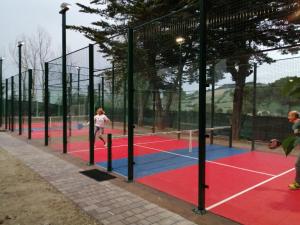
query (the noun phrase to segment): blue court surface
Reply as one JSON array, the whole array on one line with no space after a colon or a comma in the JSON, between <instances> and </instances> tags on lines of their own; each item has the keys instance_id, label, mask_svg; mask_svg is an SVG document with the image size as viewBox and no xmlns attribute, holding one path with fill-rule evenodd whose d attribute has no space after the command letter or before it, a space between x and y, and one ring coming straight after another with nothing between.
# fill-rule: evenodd
<instances>
[{"instance_id":1,"label":"blue court surface","mask_svg":"<svg viewBox=\"0 0 300 225\"><path fill-rule=\"evenodd\" d=\"M139 178L151 175L162 172L176 169L187 166L194 165L198 163L198 148L193 148L191 152L187 149L182 149L170 151L158 151L154 153L137 156L134 157L134 177ZM206 150L206 159L210 161L228 157L244 153L249 151L245 150L216 145L207 145ZM113 171L127 177L128 171L128 163L127 158L120 158L112 161L112 165ZM96 164L106 168L107 166L107 162L101 162ZM111 150L114 151L114 149Z\"/></svg>"}]
</instances>

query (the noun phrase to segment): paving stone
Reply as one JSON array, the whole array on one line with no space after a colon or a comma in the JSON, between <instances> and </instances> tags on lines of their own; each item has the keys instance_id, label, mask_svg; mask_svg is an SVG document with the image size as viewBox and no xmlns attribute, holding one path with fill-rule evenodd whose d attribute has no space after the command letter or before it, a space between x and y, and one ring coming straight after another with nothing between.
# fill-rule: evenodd
<instances>
[{"instance_id":1,"label":"paving stone","mask_svg":"<svg viewBox=\"0 0 300 225\"><path fill-rule=\"evenodd\" d=\"M11 154L19 159L44 178L75 203L83 210L104 224L123 225L148 225L152 224L165 225L192 225L193 223L174 213L164 209L137 196L115 185L109 181L97 182L79 173L82 169L75 166L62 159L41 150L36 147L30 145L25 142L4 133L0 135L0 146Z\"/></svg>"}]
</instances>

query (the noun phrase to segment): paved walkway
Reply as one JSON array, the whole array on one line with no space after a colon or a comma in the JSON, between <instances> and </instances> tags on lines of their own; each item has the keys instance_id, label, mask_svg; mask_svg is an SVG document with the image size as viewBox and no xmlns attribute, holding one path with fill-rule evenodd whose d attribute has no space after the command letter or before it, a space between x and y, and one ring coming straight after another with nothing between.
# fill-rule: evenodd
<instances>
[{"instance_id":1,"label":"paved walkway","mask_svg":"<svg viewBox=\"0 0 300 225\"><path fill-rule=\"evenodd\" d=\"M0 133L0 147L23 162L34 171L50 183L75 203L82 209L105 225L107 224L120 225L130 224L145 225L149 224L166 225L192 225L194 223L174 213L147 201L138 196L131 193L115 185L109 181L98 182L79 173L82 169L54 155L50 154L35 147L22 140L20 140L5 133Z\"/></svg>"}]
</instances>

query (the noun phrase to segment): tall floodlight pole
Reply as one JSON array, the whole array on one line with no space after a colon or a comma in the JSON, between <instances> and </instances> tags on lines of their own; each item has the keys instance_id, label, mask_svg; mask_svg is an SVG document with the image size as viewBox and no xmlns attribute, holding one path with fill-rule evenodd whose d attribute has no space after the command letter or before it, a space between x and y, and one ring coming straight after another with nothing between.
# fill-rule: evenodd
<instances>
[{"instance_id":1,"label":"tall floodlight pole","mask_svg":"<svg viewBox=\"0 0 300 225\"><path fill-rule=\"evenodd\" d=\"M177 124L177 128L179 132L181 129L181 108L182 90L182 75L183 71L182 56L182 45L184 44L185 40L183 37L177 37L176 40L176 42L179 46L179 61L178 76L178 109ZM180 138L180 133L178 133L178 138Z\"/></svg>"},{"instance_id":2,"label":"tall floodlight pole","mask_svg":"<svg viewBox=\"0 0 300 225\"><path fill-rule=\"evenodd\" d=\"M59 12L62 16L62 87L62 94L63 114L63 153L67 153L67 105L67 79L66 56L66 12L70 9L70 5L66 3L62 3L60 7L61 7L61 11Z\"/></svg>"},{"instance_id":3,"label":"tall floodlight pole","mask_svg":"<svg viewBox=\"0 0 300 225\"><path fill-rule=\"evenodd\" d=\"M2 57L0 57L0 128L3 124L3 74L2 76L3 72L2 65L4 58Z\"/></svg>"},{"instance_id":4,"label":"tall floodlight pole","mask_svg":"<svg viewBox=\"0 0 300 225\"><path fill-rule=\"evenodd\" d=\"M206 128L206 66L207 62L206 61L207 57L206 53L207 41L207 0L201 0L199 10L200 10L199 29L199 80L199 103L198 126L199 130L198 135L198 192L198 206L195 212L201 213L205 213L205 199L206 195L205 190L207 188L206 181L206 144L205 134Z\"/></svg>"},{"instance_id":5,"label":"tall floodlight pole","mask_svg":"<svg viewBox=\"0 0 300 225\"><path fill-rule=\"evenodd\" d=\"M18 81L19 95L18 101L19 111L19 116L18 114L19 120L19 135L23 134L22 133L22 47L24 44L24 42L20 41L19 40L17 47L18 47L19 59L19 77Z\"/></svg>"}]
</instances>

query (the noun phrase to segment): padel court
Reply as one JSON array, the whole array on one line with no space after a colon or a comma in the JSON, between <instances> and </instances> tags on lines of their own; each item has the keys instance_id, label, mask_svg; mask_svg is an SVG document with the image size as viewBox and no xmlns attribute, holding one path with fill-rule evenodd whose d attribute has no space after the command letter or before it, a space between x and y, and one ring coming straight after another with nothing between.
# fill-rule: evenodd
<instances>
[{"instance_id":1,"label":"padel court","mask_svg":"<svg viewBox=\"0 0 300 225\"><path fill-rule=\"evenodd\" d=\"M206 178L206 183L209 187L206 191L206 209L212 212L243 224L259 224L264 225L291 224L300 219L299 208L300 192L288 190L287 185L294 180L294 168L295 158L277 154L239 149L216 145L207 145ZM193 148L189 148L186 140L180 140L157 136L136 136L134 152L134 171L135 181L143 184L187 202L197 205L198 167L196 142L191 143ZM112 164L113 172L127 177L127 139L123 138L113 139L112 152ZM101 141L95 141L95 161L99 166L107 168L107 150ZM70 154L88 161L89 156L88 143L77 143L81 148L71 148Z\"/></svg>"}]
</instances>

